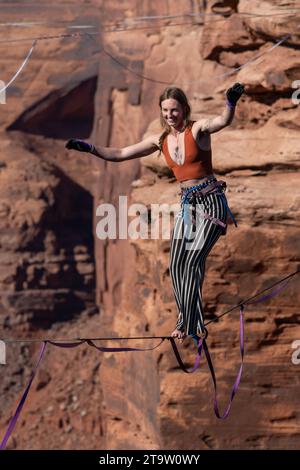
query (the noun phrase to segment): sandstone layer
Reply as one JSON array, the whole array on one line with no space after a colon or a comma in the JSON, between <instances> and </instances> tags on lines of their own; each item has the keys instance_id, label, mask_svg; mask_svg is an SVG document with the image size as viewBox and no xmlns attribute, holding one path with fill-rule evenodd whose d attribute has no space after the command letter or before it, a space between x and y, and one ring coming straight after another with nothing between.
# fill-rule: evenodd
<instances>
[{"instance_id":1,"label":"sandstone layer","mask_svg":"<svg viewBox=\"0 0 300 470\"><path fill-rule=\"evenodd\" d=\"M221 237L207 260L203 297L207 321L299 268L299 136L300 122L299 105L292 97L300 77L297 1L177 1L175 13L173 2L154 2L127 0L121 3L96 0L85 2L71 1L67 5L51 1L29 8L5 5L2 22L45 22L23 29L9 25L1 34L0 79L9 80L25 58L34 37L61 35L86 30L96 34L38 41L29 63L7 93L5 105L1 105L0 210L0 304L1 336L7 338L68 338L104 336L167 336L174 327L177 314L168 266L170 239L99 240L96 235L98 204L109 203L118 206L119 196L128 196L128 204L143 203L151 216L151 204L179 203L178 186L160 154L117 164L63 149L65 140L73 136L90 140L97 146L125 147L160 129L158 96L168 83L184 88L190 100L194 119L217 116L224 108L226 89L237 81L244 83L246 92L238 105L233 125L212 136L215 175L227 181L229 204L238 221L238 229L230 223L226 236ZM206 365L189 377L180 371L167 340L156 350L143 353L102 354L87 346L65 351L50 346L8 447L19 449L298 449L300 440L299 367L292 362L293 342L300 339L299 315L299 276L294 276L284 291L273 299L246 307L244 375L229 418L222 422L213 415L213 385ZM210 325L208 342L216 369L221 407L225 408L239 365L239 318L237 310ZM1 433L7 427L11 414L30 375L40 345L14 342L8 346L7 365L2 367L1 398ZM187 365L193 365L196 347L188 340L180 349ZM144 347L155 345L148 340L129 344ZM30 38L17 43L2 42L20 38ZM277 48L272 46L288 35Z\"/></svg>"}]
</instances>

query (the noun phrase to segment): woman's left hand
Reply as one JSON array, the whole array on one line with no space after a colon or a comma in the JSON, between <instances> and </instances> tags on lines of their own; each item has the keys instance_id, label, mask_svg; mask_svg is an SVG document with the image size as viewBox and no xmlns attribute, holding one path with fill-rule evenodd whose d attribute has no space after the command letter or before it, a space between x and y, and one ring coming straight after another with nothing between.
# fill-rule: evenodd
<instances>
[{"instance_id":1,"label":"woman's left hand","mask_svg":"<svg viewBox=\"0 0 300 470\"><path fill-rule=\"evenodd\" d=\"M226 96L229 103L233 106L235 106L237 102L240 98L244 92L244 85L241 84L237 82L230 88L226 91Z\"/></svg>"}]
</instances>

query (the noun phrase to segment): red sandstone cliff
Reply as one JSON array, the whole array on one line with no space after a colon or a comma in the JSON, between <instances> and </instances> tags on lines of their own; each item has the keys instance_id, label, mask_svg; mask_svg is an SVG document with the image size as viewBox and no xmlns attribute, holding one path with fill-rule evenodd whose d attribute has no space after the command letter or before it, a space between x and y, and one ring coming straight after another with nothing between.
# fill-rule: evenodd
<instances>
[{"instance_id":1,"label":"red sandstone cliff","mask_svg":"<svg viewBox=\"0 0 300 470\"><path fill-rule=\"evenodd\" d=\"M299 107L291 99L293 81L300 79L298 23L294 14L286 15L298 2L203 1L177 2L176 14L209 14L167 20L134 22L134 17L175 14L171 2L145 1L97 2L74 2L66 6L51 1L30 10L6 6L3 22L31 21L38 21L42 15L47 23L24 31L12 26L2 31L0 40L70 33L67 24L94 25L101 35L39 42L29 63L7 94L7 104L1 107L0 209L0 317L3 337L53 337L154 335L169 334L177 316L168 269L169 240L96 240L96 208L100 202L117 203L119 195L129 195L130 201L144 204L178 202L178 187L158 155L117 164L64 150L64 141L71 136L89 137L98 145L124 146L137 141L158 127L158 96L165 85L137 77L127 69L159 81L171 82L183 88L189 96L195 118L220 114L224 106L224 91L236 80L247 86L232 126L212 136L215 171L228 183L228 200L240 226L236 230L231 224L226 236L221 238L208 259L204 290L205 310L209 319L299 267L299 150L297 146L300 124ZM299 367L291 363L292 341L300 338L299 317L299 279L294 277L286 291L272 300L246 309L246 355L243 379L229 419L223 423L215 419L212 408L213 389L206 365L192 376L186 376L178 369L168 343L152 353L100 354L84 346L67 352L49 347L9 446L18 449L88 449L169 448L180 449L299 448ZM209 343L217 371L221 401L224 406L238 368L238 314L237 310L209 328ZM1 429L3 433L37 355L37 345L17 344L8 346L7 366L1 366ZM27 54L30 42L1 44L1 79L8 81ZM272 47L274 43L289 33L290 39L233 76L219 77ZM186 363L193 363L195 347L187 342L182 350ZM118 23L130 31L105 32L105 25ZM125 68L100 51L103 45Z\"/></svg>"}]
</instances>

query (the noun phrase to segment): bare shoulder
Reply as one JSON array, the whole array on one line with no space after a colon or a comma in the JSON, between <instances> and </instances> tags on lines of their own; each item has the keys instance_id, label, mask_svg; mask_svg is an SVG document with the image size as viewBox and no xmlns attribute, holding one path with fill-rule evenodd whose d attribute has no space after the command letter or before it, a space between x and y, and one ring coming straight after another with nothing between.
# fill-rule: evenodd
<instances>
[{"instance_id":1,"label":"bare shoulder","mask_svg":"<svg viewBox=\"0 0 300 470\"><path fill-rule=\"evenodd\" d=\"M146 138L145 140L154 146L157 146L155 147L159 148L159 142L161 134L156 134L152 135Z\"/></svg>"},{"instance_id":2,"label":"bare shoulder","mask_svg":"<svg viewBox=\"0 0 300 470\"><path fill-rule=\"evenodd\" d=\"M196 139L199 134L203 134L208 133L209 130L210 120L206 118L201 118L203 119L198 120L193 123L192 129L192 133L195 139Z\"/></svg>"}]
</instances>

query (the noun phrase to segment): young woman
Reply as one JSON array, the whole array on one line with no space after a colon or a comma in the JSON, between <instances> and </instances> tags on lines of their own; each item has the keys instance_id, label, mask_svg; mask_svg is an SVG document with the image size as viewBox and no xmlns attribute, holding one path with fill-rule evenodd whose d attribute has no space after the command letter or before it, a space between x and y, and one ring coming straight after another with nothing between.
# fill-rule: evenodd
<instances>
[{"instance_id":1,"label":"young woman","mask_svg":"<svg viewBox=\"0 0 300 470\"><path fill-rule=\"evenodd\" d=\"M161 134L153 135L138 143L124 148L96 147L79 139L72 139L67 142L66 148L91 153L107 161L118 162L146 156L159 149L164 155L167 164L172 170L181 187L181 212L176 216L172 236L170 255L170 272L178 313L176 327L171 335L182 341L187 334L195 338L199 334L204 333L204 318L202 302L202 287L204 279L206 258L218 239L226 230L227 211L232 216L225 195L226 183L217 180L213 172L210 134L220 131L232 122L237 102L245 90L243 85L237 83L226 91L227 100L225 109L221 115L211 119L190 120L191 109L186 96L181 89L174 87L167 87L159 98L160 118L163 129Z\"/></svg>"}]
</instances>

